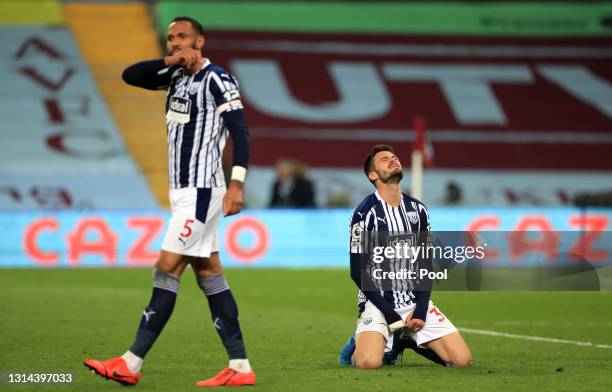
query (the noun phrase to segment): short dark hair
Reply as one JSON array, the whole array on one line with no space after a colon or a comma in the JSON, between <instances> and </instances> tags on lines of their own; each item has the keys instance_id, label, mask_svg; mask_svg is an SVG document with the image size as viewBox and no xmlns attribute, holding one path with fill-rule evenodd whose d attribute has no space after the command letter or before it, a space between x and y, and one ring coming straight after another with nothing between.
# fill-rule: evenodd
<instances>
[{"instance_id":1,"label":"short dark hair","mask_svg":"<svg viewBox=\"0 0 612 392\"><path fill-rule=\"evenodd\" d=\"M203 36L204 34L204 29L201 23L194 19L190 17L184 16L178 16L174 18L173 18L171 22L172 23L176 22L183 21L190 23L192 27L198 34L199 35Z\"/></svg>"},{"instance_id":2,"label":"short dark hair","mask_svg":"<svg viewBox=\"0 0 612 392\"><path fill-rule=\"evenodd\" d=\"M392 152L395 156L395 151L390 145L384 144L378 144L380 145L375 145L367 156L364 162L363 169L367 178L370 172L374 170L373 163L373 159L376 154L380 152L387 151ZM376 181L373 181L368 179L374 186Z\"/></svg>"}]
</instances>

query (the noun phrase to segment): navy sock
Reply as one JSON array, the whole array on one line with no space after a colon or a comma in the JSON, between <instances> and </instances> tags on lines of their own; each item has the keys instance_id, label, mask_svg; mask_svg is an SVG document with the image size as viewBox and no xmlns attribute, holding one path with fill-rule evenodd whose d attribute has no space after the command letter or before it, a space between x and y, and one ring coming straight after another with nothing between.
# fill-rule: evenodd
<instances>
[{"instance_id":1,"label":"navy sock","mask_svg":"<svg viewBox=\"0 0 612 392\"><path fill-rule=\"evenodd\" d=\"M440 358L434 351L427 348L422 348L417 346L416 342L409 336L403 332L398 331L395 336L394 343L395 347L395 339L397 339L399 344L405 348L410 348L420 355L433 362L438 364L442 366L447 366L447 363Z\"/></svg>"},{"instance_id":2,"label":"navy sock","mask_svg":"<svg viewBox=\"0 0 612 392\"><path fill-rule=\"evenodd\" d=\"M173 275L163 271L156 269L153 272L153 280L154 286L149 304L143 313L134 343L129 350L140 358L144 358L153 345L155 341L160 334L171 315L175 304L179 283L179 278Z\"/></svg>"},{"instance_id":3,"label":"navy sock","mask_svg":"<svg viewBox=\"0 0 612 392\"><path fill-rule=\"evenodd\" d=\"M449 367L449 365L444 361L432 350L425 348L421 348L417 347L413 349L415 352L433 362L438 364L442 366Z\"/></svg>"},{"instance_id":4,"label":"navy sock","mask_svg":"<svg viewBox=\"0 0 612 392\"><path fill-rule=\"evenodd\" d=\"M215 326L230 359L246 359L247 357L244 343L238 319L238 310L236 302L228 285L223 275L216 275L198 279L198 284L204 292L208 300L209 305L214 326Z\"/></svg>"}]
</instances>

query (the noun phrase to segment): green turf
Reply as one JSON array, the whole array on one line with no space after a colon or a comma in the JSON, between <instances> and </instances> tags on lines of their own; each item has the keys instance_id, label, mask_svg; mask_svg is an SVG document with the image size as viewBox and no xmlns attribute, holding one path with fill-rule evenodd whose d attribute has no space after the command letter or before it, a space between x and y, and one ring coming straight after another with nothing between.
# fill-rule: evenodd
<instances>
[{"instance_id":1,"label":"green turf","mask_svg":"<svg viewBox=\"0 0 612 392\"><path fill-rule=\"evenodd\" d=\"M328 270L228 270L227 275L240 307L241 321L251 361L257 373L259 391L382 391L405 390L500 391L536 389L540 391L612 391L612 349L468 334L464 335L473 353L475 366L469 369L447 369L433 365L411 353L405 355L403 365L371 371L362 371L337 367L337 353L355 324L355 291L346 271ZM81 364L86 357L104 358L121 354L131 344L140 315L150 293L150 270L106 269L78 270L0 270L0 373L13 372L70 372L77 380L70 386L0 386L14 391L94 391L119 390L119 385L92 375ZM581 341L612 345L612 293L566 292L539 292L529 293L479 292L467 293L439 292L432 295L436 304L460 327ZM196 390L195 381L212 375L226 365L225 354L210 320L205 299L188 271L184 278L173 317L148 357L137 390L179 391Z\"/></svg>"}]
</instances>

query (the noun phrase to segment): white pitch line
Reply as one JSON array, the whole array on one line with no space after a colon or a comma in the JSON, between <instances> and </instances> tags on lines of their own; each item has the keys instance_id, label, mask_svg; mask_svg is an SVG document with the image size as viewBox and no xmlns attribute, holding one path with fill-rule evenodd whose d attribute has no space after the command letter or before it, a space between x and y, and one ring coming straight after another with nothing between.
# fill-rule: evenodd
<instances>
[{"instance_id":1,"label":"white pitch line","mask_svg":"<svg viewBox=\"0 0 612 392\"><path fill-rule=\"evenodd\" d=\"M543 337L523 335L514 334L485 330L466 328L458 328L462 332L483 335L509 338L527 340L547 342L556 343L577 345L578 346L588 346L592 347L608 349L612 349L612 345L601 344L597 344L590 342L584 342L561 339Z\"/></svg>"}]
</instances>

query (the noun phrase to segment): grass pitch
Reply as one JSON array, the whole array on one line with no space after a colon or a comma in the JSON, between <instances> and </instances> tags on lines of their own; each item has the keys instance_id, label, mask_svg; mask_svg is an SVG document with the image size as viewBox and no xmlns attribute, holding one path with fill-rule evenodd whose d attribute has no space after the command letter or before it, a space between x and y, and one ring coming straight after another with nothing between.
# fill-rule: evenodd
<instances>
[{"instance_id":1,"label":"grass pitch","mask_svg":"<svg viewBox=\"0 0 612 392\"><path fill-rule=\"evenodd\" d=\"M402 365L367 371L337 367L337 354L354 327L356 314L356 291L347 271L329 270L228 270L226 274L239 305L241 322L250 359L256 371L259 391L383 391L406 390L500 391L536 389L540 391L612 391L612 348L463 333L473 353L475 366L469 369L444 369L407 351ZM151 286L150 269L79 269L75 270L0 270L0 343L0 388L19 391L110 391L126 387L90 374L82 364L84 358L105 358L121 355L131 344L143 309L148 302ZM458 327L506 333L612 345L612 292L434 292L431 299ZM141 391L196 391L195 381L210 377L226 365L227 358L210 319L206 299L197 286L191 272L187 271L183 278L173 316L145 361L142 380L135 388ZM75 381L68 385L7 385L7 372L30 373L73 373Z\"/></svg>"}]
</instances>

